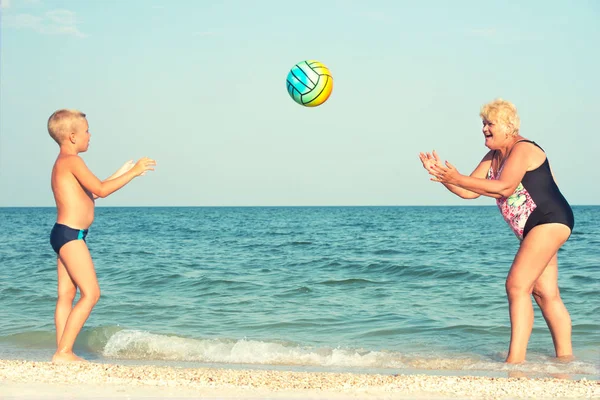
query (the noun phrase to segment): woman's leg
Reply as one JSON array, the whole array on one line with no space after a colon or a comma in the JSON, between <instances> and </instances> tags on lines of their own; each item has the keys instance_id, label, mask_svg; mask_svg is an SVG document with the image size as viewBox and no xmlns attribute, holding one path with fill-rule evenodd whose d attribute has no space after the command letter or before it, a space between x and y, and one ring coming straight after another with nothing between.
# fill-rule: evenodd
<instances>
[{"instance_id":1,"label":"woman's leg","mask_svg":"<svg viewBox=\"0 0 600 400\"><path fill-rule=\"evenodd\" d=\"M571 330L571 318L560 296L558 285L558 261L556 253L542 274L535 283L533 290L533 296L541 310L551 333L557 358L570 358L572 355Z\"/></svg>"},{"instance_id":2,"label":"woman's leg","mask_svg":"<svg viewBox=\"0 0 600 400\"><path fill-rule=\"evenodd\" d=\"M562 224L552 223L539 225L533 228L522 242L513 262L506 281L506 290L508 298L511 327L511 337L509 351L506 361L508 363L519 363L524 361L528 342L533 326L533 309L531 297L535 283L543 273L553 257L568 238L571 232L568 226Z\"/></svg>"}]
</instances>

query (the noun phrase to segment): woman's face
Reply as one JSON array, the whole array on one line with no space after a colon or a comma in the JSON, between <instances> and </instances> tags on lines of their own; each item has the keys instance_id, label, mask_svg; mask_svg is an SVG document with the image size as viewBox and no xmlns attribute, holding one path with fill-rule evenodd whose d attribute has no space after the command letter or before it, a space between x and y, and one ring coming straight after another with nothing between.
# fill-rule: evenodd
<instances>
[{"instance_id":1,"label":"woman's face","mask_svg":"<svg viewBox=\"0 0 600 400\"><path fill-rule=\"evenodd\" d=\"M482 121L483 125L482 129L485 139L485 146L493 150L501 147L508 137L508 133L509 129L504 123L498 120L490 118L490 120L484 118Z\"/></svg>"}]
</instances>

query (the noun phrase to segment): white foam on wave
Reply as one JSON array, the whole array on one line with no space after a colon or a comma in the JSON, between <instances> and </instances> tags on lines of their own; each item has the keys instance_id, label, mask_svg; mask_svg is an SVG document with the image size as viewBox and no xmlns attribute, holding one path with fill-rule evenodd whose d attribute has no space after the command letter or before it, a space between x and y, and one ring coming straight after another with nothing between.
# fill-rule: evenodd
<instances>
[{"instance_id":1,"label":"white foam on wave","mask_svg":"<svg viewBox=\"0 0 600 400\"><path fill-rule=\"evenodd\" d=\"M576 361L568 363L555 362L549 357L542 357L533 361L515 366L505 364L501 355L492 359L477 355L463 355L459 357L437 354L404 354L393 351L371 351L351 348L307 347L276 342L243 339L239 340L217 339L196 339L157 334L136 330L121 330L110 337L102 352L105 357L118 359L178 361L210 363L307 366L343 368L380 369L399 369L514 372L522 372L532 374L576 374L596 376L600 375L600 367L588 363Z\"/></svg>"},{"instance_id":2,"label":"white foam on wave","mask_svg":"<svg viewBox=\"0 0 600 400\"><path fill-rule=\"evenodd\" d=\"M128 359L145 359L179 361L190 361L214 363L327 366L336 367L402 368L406 366L400 361L399 353L374 351L363 351L355 349L329 348L314 348L271 342L253 340L195 339L155 334L136 330L122 330L110 337L103 351L104 357Z\"/></svg>"}]
</instances>

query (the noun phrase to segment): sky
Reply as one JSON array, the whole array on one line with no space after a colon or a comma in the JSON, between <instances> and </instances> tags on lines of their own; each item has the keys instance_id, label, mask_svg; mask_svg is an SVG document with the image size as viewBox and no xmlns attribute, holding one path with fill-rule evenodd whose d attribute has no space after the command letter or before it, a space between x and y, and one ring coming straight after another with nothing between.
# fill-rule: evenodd
<instances>
[{"instance_id":1,"label":"sky","mask_svg":"<svg viewBox=\"0 0 600 400\"><path fill-rule=\"evenodd\" d=\"M58 108L73 108L86 112L92 137L89 150L81 155L90 169L103 180L128 160L147 156L157 160L156 170L136 179L110 197L97 200L97 206L357 206L380 205L494 205L494 199L462 200L431 180L418 159L418 152L434 150L468 175L486 153L479 114L480 106L500 96L514 103L520 112L522 135L539 143L545 150L561 190L572 205L600 205L599 131L600 103L600 2L595 0L468 1L336 0L309 2L270 0L70 0L0 0L0 207L54 206L49 175L59 149L46 130L47 118ZM293 103L286 90L286 76L293 65L308 58L323 62L333 74L334 88L329 101L313 109Z\"/></svg>"}]
</instances>

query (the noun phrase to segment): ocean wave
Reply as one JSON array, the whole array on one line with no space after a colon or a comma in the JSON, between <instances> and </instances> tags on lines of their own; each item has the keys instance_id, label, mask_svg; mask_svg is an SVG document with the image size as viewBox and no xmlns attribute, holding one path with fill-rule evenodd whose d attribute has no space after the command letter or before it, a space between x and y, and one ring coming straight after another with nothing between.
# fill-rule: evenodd
<instances>
[{"instance_id":1,"label":"ocean wave","mask_svg":"<svg viewBox=\"0 0 600 400\"><path fill-rule=\"evenodd\" d=\"M40 331L27 331L4 336L0 336L0 343L6 343L24 348L51 349L56 349L56 336L55 331L38 330ZM117 326L106 326L104 327L97 327L83 330L78 337L75 346L84 349L93 353L100 353L109 341L112 336L124 328Z\"/></svg>"},{"instance_id":2,"label":"ocean wave","mask_svg":"<svg viewBox=\"0 0 600 400\"><path fill-rule=\"evenodd\" d=\"M310 288L306 286L300 286L295 288L285 290L280 293L274 293L273 296L279 298L287 298L295 296L308 294L314 291Z\"/></svg>"},{"instance_id":3,"label":"ocean wave","mask_svg":"<svg viewBox=\"0 0 600 400\"><path fill-rule=\"evenodd\" d=\"M394 255L403 254L403 252L398 250L392 249L379 249L381 250L376 250L371 253L374 255Z\"/></svg>"},{"instance_id":4,"label":"ocean wave","mask_svg":"<svg viewBox=\"0 0 600 400\"><path fill-rule=\"evenodd\" d=\"M483 274L471 270L461 269L460 266L452 268L436 266L420 265L393 264L387 263L372 263L365 266L361 267L362 272L375 273L388 277L417 278L435 278L444 281L460 281L468 282L485 280L487 279Z\"/></svg>"},{"instance_id":5,"label":"ocean wave","mask_svg":"<svg viewBox=\"0 0 600 400\"><path fill-rule=\"evenodd\" d=\"M562 362L552 357L538 354L529 355L527 362L519 365L509 365L504 363L505 354L445 354L433 352L406 352L344 347L316 347L278 340L231 339L225 338L192 338L131 329L115 326L105 326L86 330L79 336L76 346L90 353L100 355L108 359L117 360L187 362L227 364L242 364L266 366L285 366L318 367L341 369L388 370L399 372L406 370L448 370L472 373L478 371L520 373L531 375L585 375L597 378L600 374L600 365L583 361ZM31 349L55 349L54 331L30 331L0 337L0 343Z\"/></svg>"},{"instance_id":6,"label":"ocean wave","mask_svg":"<svg viewBox=\"0 0 600 400\"><path fill-rule=\"evenodd\" d=\"M516 366L503 363L504 355L492 355L487 357L479 355L465 355L454 357L432 354L414 354L380 350L375 351L352 348L309 347L290 342L243 339L238 340L218 338L210 339L199 339L159 334L136 330L121 330L110 337L102 353L106 358L123 359L179 361L211 363L301 366L347 368L404 370L409 369L435 370L478 371L514 371L535 374L580 374L596 376L600 374L600 368L589 363L578 361L567 363L557 361L550 357L538 356L534 361Z\"/></svg>"},{"instance_id":7,"label":"ocean wave","mask_svg":"<svg viewBox=\"0 0 600 400\"><path fill-rule=\"evenodd\" d=\"M383 283L366 279L356 278L349 278L347 279L341 279L337 280L335 279L325 280L327 281L318 282L318 284L331 286L344 285L352 285L357 284L361 285L366 284L370 284L377 285Z\"/></svg>"},{"instance_id":8,"label":"ocean wave","mask_svg":"<svg viewBox=\"0 0 600 400\"><path fill-rule=\"evenodd\" d=\"M191 361L213 363L288 365L343 367L392 368L405 368L398 354L393 352L371 351L353 349L304 347L293 343L274 342L244 339L239 340L219 339L197 339L157 334L135 330L123 330L113 335L107 343L102 353L105 357L120 359L184 361Z\"/></svg>"}]
</instances>

